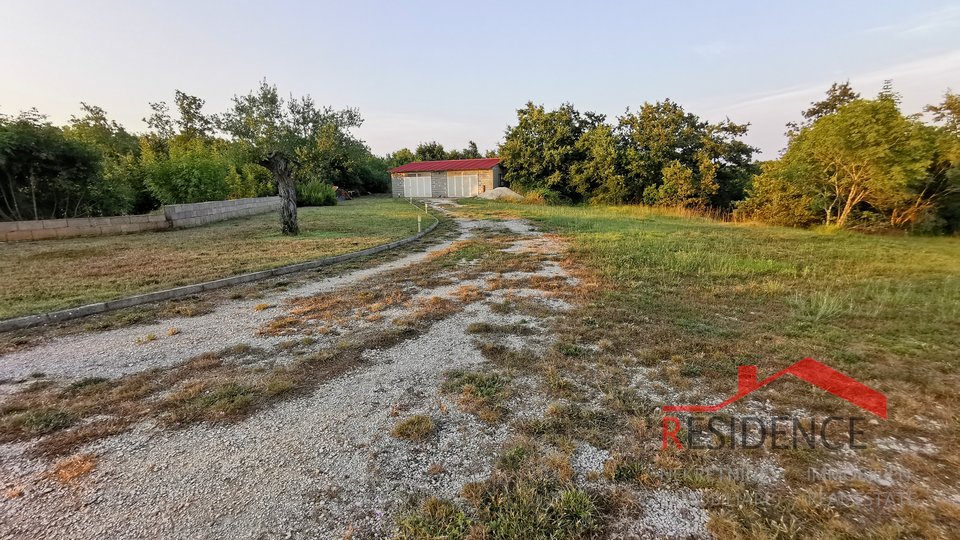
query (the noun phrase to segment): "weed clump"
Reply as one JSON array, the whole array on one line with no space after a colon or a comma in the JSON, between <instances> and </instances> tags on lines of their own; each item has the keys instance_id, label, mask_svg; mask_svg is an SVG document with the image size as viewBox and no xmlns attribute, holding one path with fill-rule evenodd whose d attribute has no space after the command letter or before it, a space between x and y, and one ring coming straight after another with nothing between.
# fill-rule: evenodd
<instances>
[{"instance_id":1,"label":"weed clump","mask_svg":"<svg viewBox=\"0 0 960 540\"><path fill-rule=\"evenodd\" d=\"M401 516L398 520L398 532L396 538L400 540L410 540L460 538L465 537L471 523L465 512L449 501L431 497L423 502L419 509Z\"/></svg>"},{"instance_id":2,"label":"weed clump","mask_svg":"<svg viewBox=\"0 0 960 540\"><path fill-rule=\"evenodd\" d=\"M458 405L464 410L476 415L483 421L489 423L496 423L507 413L503 403L506 397L507 379L495 373L453 371L448 373L446 381L441 385L441 391L450 394L459 394Z\"/></svg>"},{"instance_id":3,"label":"weed clump","mask_svg":"<svg viewBox=\"0 0 960 540\"><path fill-rule=\"evenodd\" d=\"M422 441L429 437L435 430L435 426L433 421L430 417L422 415L414 415L403 420L396 424L390 434L396 438L413 441Z\"/></svg>"},{"instance_id":4,"label":"weed clump","mask_svg":"<svg viewBox=\"0 0 960 540\"><path fill-rule=\"evenodd\" d=\"M247 411L254 403L260 394L259 390L251 386L234 382L223 383L210 389L206 383L192 383L168 398L165 402L165 407L169 409L166 420L173 422L180 422L193 419L207 419L211 420L219 418L237 416Z\"/></svg>"}]
</instances>

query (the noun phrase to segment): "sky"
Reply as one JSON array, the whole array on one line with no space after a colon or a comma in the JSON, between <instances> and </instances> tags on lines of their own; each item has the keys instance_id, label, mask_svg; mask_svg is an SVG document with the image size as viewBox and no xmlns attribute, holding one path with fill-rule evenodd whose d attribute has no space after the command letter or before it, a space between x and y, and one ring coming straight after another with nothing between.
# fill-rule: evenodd
<instances>
[{"instance_id":1,"label":"sky","mask_svg":"<svg viewBox=\"0 0 960 540\"><path fill-rule=\"evenodd\" d=\"M876 95L885 79L892 79L906 113L920 112L925 104L939 102L949 86L960 92L960 3L936 1L675 2L553 1L538 2L380 1L102 1L71 2L0 0L0 113L11 115L34 106L59 125L77 113L80 101L100 106L131 131L144 131L149 102L172 101L175 88L205 99L210 114L226 109L234 95L247 93L265 78L283 93L310 94L318 104L359 108L365 123L355 132L379 155L435 139L448 148L462 148L473 139L482 150L494 148L527 100L552 108L569 101L579 110L604 113L611 119L645 103L670 98L701 118L752 124L746 141L762 150L759 159L774 158L785 144L784 127L834 82L847 80L866 97Z\"/></svg>"}]
</instances>

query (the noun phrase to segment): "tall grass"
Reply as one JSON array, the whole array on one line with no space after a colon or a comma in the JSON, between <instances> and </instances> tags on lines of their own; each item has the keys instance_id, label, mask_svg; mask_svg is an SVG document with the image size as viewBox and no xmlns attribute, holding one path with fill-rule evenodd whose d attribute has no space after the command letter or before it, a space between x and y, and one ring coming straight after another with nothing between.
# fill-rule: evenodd
<instances>
[{"instance_id":1,"label":"tall grass","mask_svg":"<svg viewBox=\"0 0 960 540\"><path fill-rule=\"evenodd\" d=\"M943 362L955 363L960 332L960 239L944 237L875 236L849 232L813 231L718 220L706 213L688 209L669 209L638 206L591 207L587 206L536 206L519 204L466 202L470 212L488 215L520 214L539 222L547 229L571 236L576 257L611 281L610 293L665 319L671 334L682 340L693 329L704 337L771 331L793 335L781 349L825 347L841 356L847 348L859 356L873 350L886 355L893 344L920 341ZM745 341L722 347L750 350ZM756 321L752 326L742 323L742 318ZM807 344L802 346L796 336L804 336Z\"/></svg>"}]
</instances>

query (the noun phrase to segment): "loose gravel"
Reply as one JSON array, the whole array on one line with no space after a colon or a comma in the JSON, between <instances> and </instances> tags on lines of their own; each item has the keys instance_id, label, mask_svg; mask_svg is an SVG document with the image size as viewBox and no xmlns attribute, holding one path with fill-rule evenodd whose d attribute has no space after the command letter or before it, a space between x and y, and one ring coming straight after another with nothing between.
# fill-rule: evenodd
<instances>
[{"instance_id":1,"label":"loose gravel","mask_svg":"<svg viewBox=\"0 0 960 540\"><path fill-rule=\"evenodd\" d=\"M173 431L145 421L124 434L88 444L82 451L99 457L93 473L67 486L46 475L50 461L24 457L29 443L0 445L0 471L9 497L0 503L1 538L331 538L351 534L389 536L396 514L424 494L456 498L465 483L485 479L497 453L510 434L509 422L489 425L458 409L455 399L438 391L447 370L482 368L486 361L476 347L477 336L465 332L471 323L548 325L532 317L493 314L488 305L501 297L498 293L432 325L429 330L390 349L367 351L364 366L323 384L307 397L287 400L235 424L199 424ZM320 281L253 300L230 301L204 316L166 320L160 323L66 337L0 358L0 378L17 379L39 371L56 378L113 377L173 365L201 352L222 349L240 344L268 348L287 338L259 336L256 330L279 314L277 309L255 310L258 304L280 305L284 300L350 287L386 271L398 269L423 260L429 253L420 253L374 268ZM432 417L436 432L420 443L394 439L389 432L398 421L415 413ZM519 221L488 222L460 220L463 238L496 228L537 239L541 236L528 223ZM543 348L549 335L509 336L512 346ZM555 240L537 243L530 256L559 255L565 246ZM557 304L541 290L525 289L521 293ZM450 294L450 287L422 290L418 296ZM563 275L559 265L546 265L541 275ZM138 338L153 333L158 339L138 344ZM529 247L519 243L512 250L521 254ZM169 327L178 328L179 334L166 336ZM588 465L594 469L601 466L594 457ZM525 408L518 401L507 408Z\"/></svg>"}]
</instances>

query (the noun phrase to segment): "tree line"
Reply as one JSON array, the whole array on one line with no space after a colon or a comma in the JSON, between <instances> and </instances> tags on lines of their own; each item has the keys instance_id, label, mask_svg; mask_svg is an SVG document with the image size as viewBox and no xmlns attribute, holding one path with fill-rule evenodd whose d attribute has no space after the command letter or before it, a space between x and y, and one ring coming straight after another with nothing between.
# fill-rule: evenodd
<instances>
[{"instance_id":1,"label":"tree line","mask_svg":"<svg viewBox=\"0 0 960 540\"><path fill-rule=\"evenodd\" d=\"M357 109L336 110L316 105L309 96L283 98L275 87L265 82L248 94L235 96L229 109L219 114L207 114L204 99L176 90L172 108L165 102L149 103L148 131L137 135L110 118L102 108L84 103L66 126L56 126L34 109L12 117L0 115L0 220L24 220L87 216L103 216L150 212L161 205L271 195L300 186L302 203L335 202L330 185L370 192L382 192L388 188L387 160L373 155L367 146L351 132L363 122Z\"/></svg>"},{"instance_id":2,"label":"tree line","mask_svg":"<svg viewBox=\"0 0 960 540\"><path fill-rule=\"evenodd\" d=\"M471 140L463 150L446 150L443 145L435 141L420 143L413 152L408 148L403 148L387 155L386 160L391 168L414 162L466 159L477 159L485 157L496 157L498 153L494 150L489 150L485 154L481 154L476 143Z\"/></svg>"},{"instance_id":3,"label":"tree line","mask_svg":"<svg viewBox=\"0 0 960 540\"><path fill-rule=\"evenodd\" d=\"M530 102L517 111L517 124L508 126L500 146L483 154L471 140L464 149L448 150L434 140L378 157L352 132L363 123L358 110L317 106L309 96L284 98L266 80L248 94L235 96L226 112L207 114L204 99L176 90L172 105L151 102L145 134L131 133L96 106L84 103L66 126L55 126L34 109L14 117L0 116L0 220L17 220L144 213L163 205L279 194L282 200L281 221L284 233L297 234L296 204L328 204L336 201L331 185L371 192L385 192L389 183L388 169L411 162L500 156L510 187L550 203L635 204L703 209L780 225L948 232L960 231L960 96L948 91L942 102L924 109L928 116L903 114L898 96L889 81L874 99L863 98L847 83L833 85L823 98L801 113L802 120L787 125L788 146L776 160L756 161L757 150L743 141L750 124L706 121L669 99L647 104L609 120L602 114L578 111L569 103L552 110Z\"/></svg>"},{"instance_id":4,"label":"tree line","mask_svg":"<svg viewBox=\"0 0 960 540\"><path fill-rule=\"evenodd\" d=\"M960 96L948 91L940 104L926 107L933 120L925 123L922 115L905 116L900 110L900 100L889 81L875 99L864 99L846 83L832 85L824 99L813 103L802 115L803 121L787 125L788 146L779 158L760 163L753 158L758 151L743 141L750 124L705 121L669 99L628 110L610 123L603 114L578 111L568 103L550 111L531 102L517 112L517 123L508 127L498 153L505 171L505 180L517 191L551 203L634 204L702 209L775 224L804 227L818 225L864 229L907 229L919 232L956 232L960 225Z\"/></svg>"},{"instance_id":5,"label":"tree line","mask_svg":"<svg viewBox=\"0 0 960 540\"><path fill-rule=\"evenodd\" d=\"M644 104L636 111L628 110L613 123L607 122L605 115L592 112L581 113L568 103L548 112L543 106L529 103L517 112L517 125L508 127L499 153L506 171L505 180L520 191L537 193L549 201L587 202L605 204L636 204L732 208L734 202L741 199L752 175L759 170L752 158L756 150L740 140L748 126L729 121L710 123L689 112L673 101L666 101Z\"/></svg>"}]
</instances>

